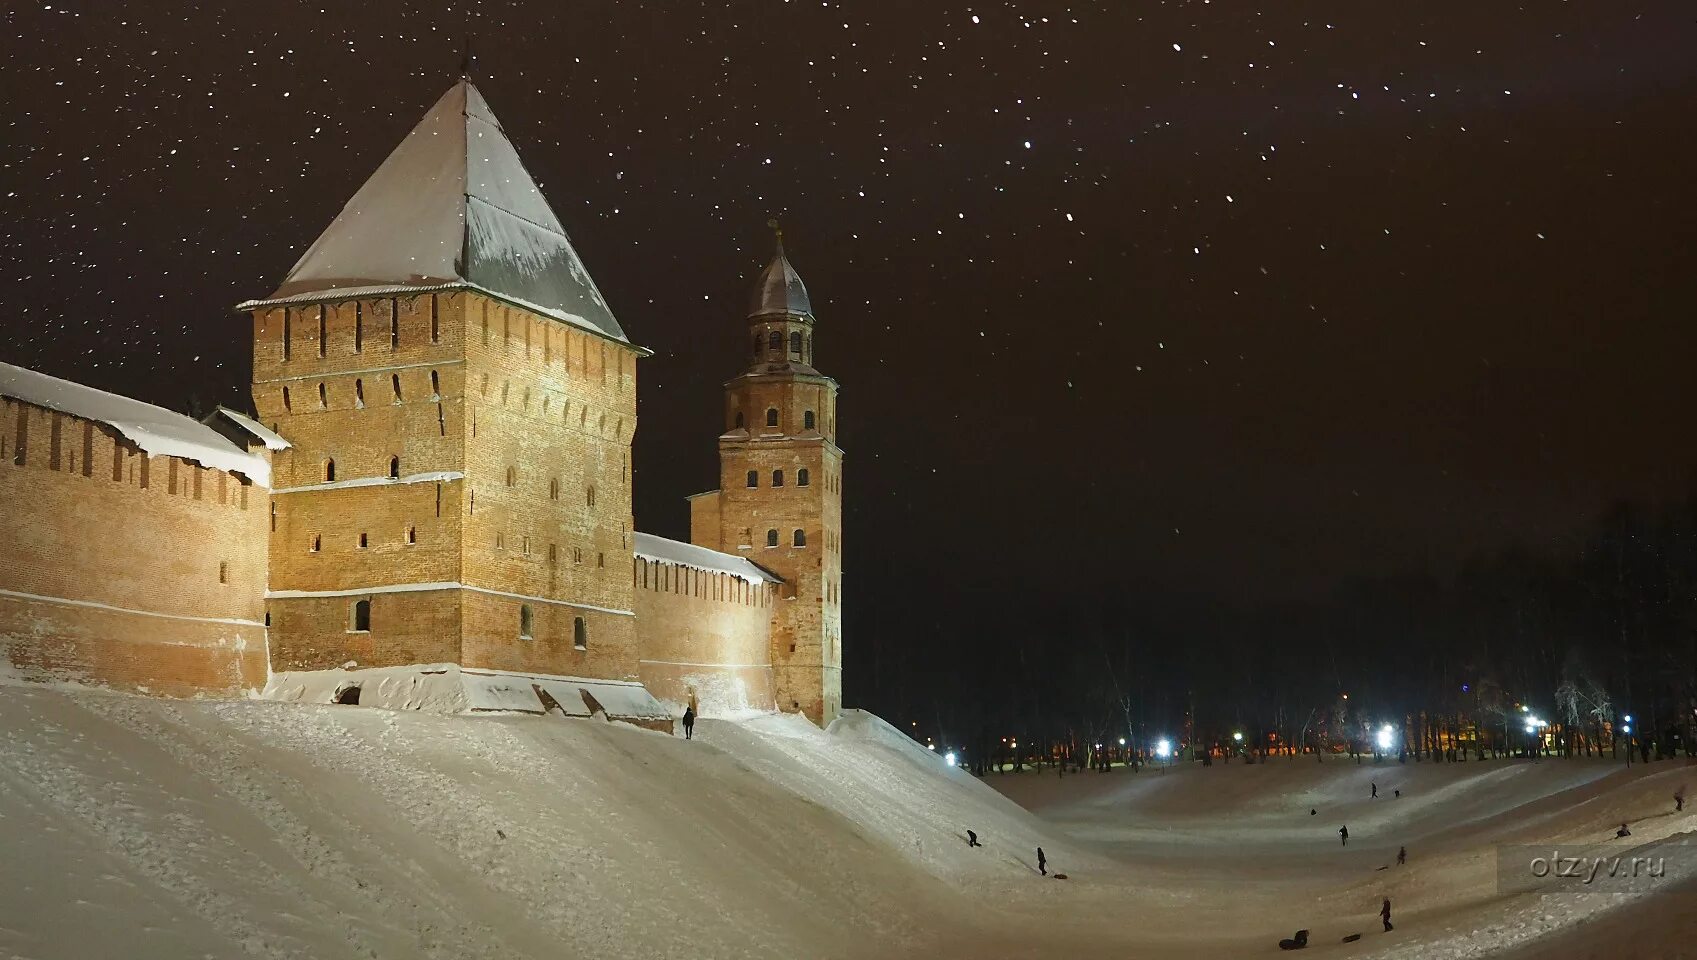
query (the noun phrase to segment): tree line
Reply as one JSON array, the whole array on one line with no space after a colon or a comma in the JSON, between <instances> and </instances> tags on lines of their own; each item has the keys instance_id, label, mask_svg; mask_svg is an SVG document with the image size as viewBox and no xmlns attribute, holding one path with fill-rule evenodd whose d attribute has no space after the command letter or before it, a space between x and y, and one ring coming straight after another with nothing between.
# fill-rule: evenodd
<instances>
[{"instance_id":1,"label":"tree line","mask_svg":"<svg viewBox=\"0 0 1697 960\"><path fill-rule=\"evenodd\" d=\"M1186 595L1132 585L1080 585L1080 596L1029 604L1002 587L938 601L933 621L893 642L874 643L860 662L853 690L868 706L946 749L956 749L973 768L1065 758L1083 767L1100 761L1098 746L1112 757L1148 758L1162 739L1187 756L1358 755L1387 750L1406 760L1460 760L1520 754L1619 756L1629 748L1644 760L1692 753L1697 744L1697 498L1671 507L1618 503L1564 551L1542 553L1518 547L1476 557L1455 573L1354 578L1322 598L1277 603L1228 601L1203 592Z\"/></svg>"}]
</instances>

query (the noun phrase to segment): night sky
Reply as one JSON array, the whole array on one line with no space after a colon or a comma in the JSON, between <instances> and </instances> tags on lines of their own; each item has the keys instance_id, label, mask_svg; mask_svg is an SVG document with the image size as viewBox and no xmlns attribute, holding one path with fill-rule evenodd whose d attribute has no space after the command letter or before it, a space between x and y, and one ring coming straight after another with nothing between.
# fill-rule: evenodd
<instances>
[{"instance_id":1,"label":"night sky","mask_svg":"<svg viewBox=\"0 0 1697 960\"><path fill-rule=\"evenodd\" d=\"M170 406L246 402L250 327L230 306L266 293L458 73L464 36L474 34L475 77L632 339L657 351L641 365L636 514L641 529L686 538L685 496L713 485L720 384L740 369L747 287L770 253L766 219L777 216L818 311L818 367L842 382L848 701L855 702L866 642L929 644L989 595L1011 612L1083 604L1132 588L1254 604L1322 594L1353 575L1451 571L1474 555L1516 544L1558 553L1615 499L1681 499L1694 489L1697 330L1697 10L1689 2L1381 3L1112 2L966 5L952 2L536 3L208 3L39 0L0 12L0 269L7 281L0 358Z\"/></svg>"}]
</instances>

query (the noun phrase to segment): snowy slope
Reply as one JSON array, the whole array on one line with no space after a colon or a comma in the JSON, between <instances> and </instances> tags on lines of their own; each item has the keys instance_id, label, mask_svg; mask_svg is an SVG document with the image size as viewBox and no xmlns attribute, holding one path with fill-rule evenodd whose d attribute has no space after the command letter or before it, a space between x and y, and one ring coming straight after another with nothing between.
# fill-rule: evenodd
<instances>
[{"instance_id":1,"label":"snowy slope","mask_svg":"<svg viewBox=\"0 0 1697 960\"><path fill-rule=\"evenodd\" d=\"M0 958L551 958L1195 958L1277 956L1275 941L1301 926L1314 931L1309 957L1602 957L1618 939L1640 956L1688 955L1687 884L1664 894L1545 899L1497 890L1496 844L1597 841L1630 820L1633 850L1672 849L1688 859L1697 810L1673 814L1670 797L1694 770L1683 762L1633 768L1600 762L1361 765L1295 761L1131 773L970 777L873 716L851 711L825 732L789 716L698 723L694 743L603 720L491 714L473 716L264 701L172 701L12 684L0 692ZM1386 895L1396 904L1397 930L1381 934L1374 913ZM1065 882L1039 877L1031 863L1040 844ZM1404 795L1371 800L1370 781ZM1337 843L1338 821L1351 825L1351 846ZM964 830L976 829L986 846L967 848ZM1393 865L1398 844L1410 851L1407 867Z\"/></svg>"},{"instance_id":2,"label":"snowy slope","mask_svg":"<svg viewBox=\"0 0 1697 960\"><path fill-rule=\"evenodd\" d=\"M0 878L0 956L38 958L315 957L835 957L931 955L941 930L961 927L968 905L925 866L960 874L964 867L937 852L952 845L946 826L965 819L1021 832L1022 842L1036 842L1042 827L979 784L926 775L884 745L828 736L803 724L773 733L704 720L694 744L616 723L521 716L454 716L268 702L170 702L118 695L0 686ZM977 869L986 878L1026 871L985 857ZM944 801L955 815L926 814L919 808Z\"/></svg>"}]
</instances>

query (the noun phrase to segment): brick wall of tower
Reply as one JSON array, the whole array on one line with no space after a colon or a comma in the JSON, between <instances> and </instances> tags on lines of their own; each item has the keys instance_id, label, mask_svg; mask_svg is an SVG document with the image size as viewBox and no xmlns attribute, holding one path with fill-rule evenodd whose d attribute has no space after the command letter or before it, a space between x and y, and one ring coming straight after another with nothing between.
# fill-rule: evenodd
<instances>
[{"instance_id":1,"label":"brick wall of tower","mask_svg":"<svg viewBox=\"0 0 1697 960\"><path fill-rule=\"evenodd\" d=\"M635 350L479 294L454 292L273 308L255 314L255 400L262 418L295 446L281 455L272 557L273 651L278 669L320 669L353 660L363 667L450 661L482 668L626 679L637 676L631 589L629 447L635 427ZM371 602L370 631L354 631L353 608L361 599Z\"/></svg>"},{"instance_id":2,"label":"brick wall of tower","mask_svg":"<svg viewBox=\"0 0 1697 960\"><path fill-rule=\"evenodd\" d=\"M366 667L459 661L461 606L458 590L396 593L366 591L459 582L464 465L464 295L423 294L270 308L254 312L254 402L260 419L293 444L277 454L270 523L271 654L276 670L325 669L351 662ZM356 632L351 609L360 599L371 602L370 630Z\"/></svg>"},{"instance_id":3,"label":"brick wall of tower","mask_svg":"<svg viewBox=\"0 0 1697 960\"><path fill-rule=\"evenodd\" d=\"M773 667L774 695L779 709L799 711L821 725L833 719L841 707L841 453L830 438L835 426L835 384L811 375L757 374L736 379L727 392L726 419L733 432L720 440L721 486L717 496L692 500L692 526L700 526L715 512L719 522L716 549L748 557L786 580L784 595L773 608L769 661ZM740 412L748 438L733 430ZM777 425L768 425L767 410L778 410ZM814 427L806 427L805 414L814 410ZM776 472L783 471L783 485L774 484ZM801 484L801 471L807 470L807 485ZM797 545L797 530L805 542Z\"/></svg>"},{"instance_id":4,"label":"brick wall of tower","mask_svg":"<svg viewBox=\"0 0 1697 960\"><path fill-rule=\"evenodd\" d=\"M704 716L720 716L748 710L770 711L776 708L770 659L771 618L779 595L778 584L750 582L734 576L636 557L632 572L640 647L640 679L654 696L669 703L680 713L690 703Z\"/></svg>"},{"instance_id":5,"label":"brick wall of tower","mask_svg":"<svg viewBox=\"0 0 1697 960\"><path fill-rule=\"evenodd\" d=\"M34 679L67 679L173 696L234 695L262 687L266 679L263 597L266 574L266 500L264 488L246 483L240 476L172 457L148 456L106 425L9 399L0 399L0 618L0 667Z\"/></svg>"},{"instance_id":6,"label":"brick wall of tower","mask_svg":"<svg viewBox=\"0 0 1697 960\"><path fill-rule=\"evenodd\" d=\"M637 679L637 655L630 567L632 555L630 448L636 425L636 350L490 298L470 295L466 319L467 474L470 482L465 519L465 583L513 596L479 593L466 596L464 665L588 677ZM530 638L521 637L524 608L529 606Z\"/></svg>"}]
</instances>

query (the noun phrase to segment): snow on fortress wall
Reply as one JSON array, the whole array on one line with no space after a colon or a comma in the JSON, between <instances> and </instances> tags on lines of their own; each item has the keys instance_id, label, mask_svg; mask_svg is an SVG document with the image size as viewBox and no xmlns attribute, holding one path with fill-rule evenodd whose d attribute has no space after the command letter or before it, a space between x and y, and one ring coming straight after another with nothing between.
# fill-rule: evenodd
<instances>
[{"instance_id":1,"label":"snow on fortress wall","mask_svg":"<svg viewBox=\"0 0 1697 960\"><path fill-rule=\"evenodd\" d=\"M185 455L248 468L255 475L266 464L202 427L205 450L174 447L179 455L150 455L117 426L9 397L0 400L0 591L0 668L31 679L76 681L175 696L204 693L235 695L262 687L268 674L263 599L266 579L267 491L236 472L201 465ZM149 415L153 433L193 435L196 421L134 401L124 403Z\"/></svg>"}]
</instances>

